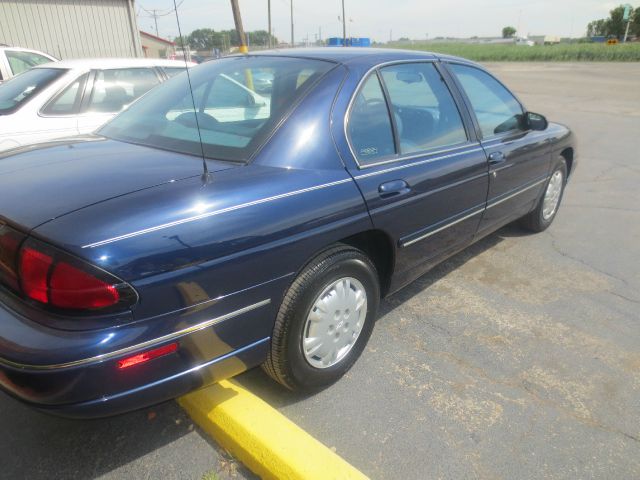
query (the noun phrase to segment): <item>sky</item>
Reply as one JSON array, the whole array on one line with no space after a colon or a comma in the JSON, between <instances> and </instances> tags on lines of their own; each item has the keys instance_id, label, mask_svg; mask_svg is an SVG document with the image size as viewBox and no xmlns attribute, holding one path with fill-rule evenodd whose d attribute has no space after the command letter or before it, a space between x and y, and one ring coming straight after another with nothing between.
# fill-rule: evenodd
<instances>
[{"instance_id":1,"label":"sky","mask_svg":"<svg viewBox=\"0 0 640 480\"><path fill-rule=\"evenodd\" d=\"M588 21L607 17L610 10L621 3L592 0L463 0L345 0L348 36L367 37L380 41L405 37L416 39L442 37L500 36L503 27L509 25L515 27L521 35L556 35L564 37L583 37ZM341 0L293 0L295 41L300 42L308 38L312 43L319 34L323 37L342 36L341 11ZM234 28L230 0L181 0L177 0L181 30L185 35L198 28L209 28L220 30ZM178 36L178 30L172 0L135 0L139 29L155 33L154 19L145 11L155 10L164 16L158 17L158 34L163 37ZM267 0L239 0L245 31L267 29ZM281 41L290 41L290 0L271 0L272 20L272 32Z\"/></svg>"}]
</instances>

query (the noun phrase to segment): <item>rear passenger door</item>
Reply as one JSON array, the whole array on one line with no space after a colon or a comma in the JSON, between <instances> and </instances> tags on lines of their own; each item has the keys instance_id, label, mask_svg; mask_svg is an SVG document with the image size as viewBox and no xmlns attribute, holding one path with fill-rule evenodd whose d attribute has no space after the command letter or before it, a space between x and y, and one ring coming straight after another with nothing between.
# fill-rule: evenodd
<instances>
[{"instance_id":1,"label":"rear passenger door","mask_svg":"<svg viewBox=\"0 0 640 480\"><path fill-rule=\"evenodd\" d=\"M475 137L468 114L450 90L435 62L414 62L383 66L368 74L350 104L345 131L356 166L348 168L363 194L375 227L390 233L397 245L396 270L397 287L412 280L442 258L469 243L473 238L485 206L488 183L486 158Z\"/></svg>"},{"instance_id":2,"label":"rear passenger door","mask_svg":"<svg viewBox=\"0 0 640 480\"><path fill-rule=\"evenodd\" d=\"M487 233L527 213L532 209L544 186L550 166L550 145L544 132L530 130L526 124L524 110L522 106L509 90L490 74L475 66L452 63L448 66L466 98L469 106L469 110L473 112L481 143L487 155L489 166L489 191L486 211L481 222L479 234Z\"/></svg>"}]
</instances>

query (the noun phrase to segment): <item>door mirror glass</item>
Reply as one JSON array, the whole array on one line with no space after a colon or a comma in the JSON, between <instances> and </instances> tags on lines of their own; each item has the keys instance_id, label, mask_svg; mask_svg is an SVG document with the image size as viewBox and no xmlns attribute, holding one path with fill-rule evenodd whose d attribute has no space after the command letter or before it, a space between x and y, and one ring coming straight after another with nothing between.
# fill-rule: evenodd
<instances>
[{"instance_id":1,"label":"door mirror glass","mask_svg":"<svg viewBox=\"0 0 640 480\"><path fill-rule=\"evenodd\" d=\"M527 124L531 130L543 131L547 128L548 122L546 118L542 115L535 113L531 112L527 112L526 116Z\"/></svg>"}]
</instances>

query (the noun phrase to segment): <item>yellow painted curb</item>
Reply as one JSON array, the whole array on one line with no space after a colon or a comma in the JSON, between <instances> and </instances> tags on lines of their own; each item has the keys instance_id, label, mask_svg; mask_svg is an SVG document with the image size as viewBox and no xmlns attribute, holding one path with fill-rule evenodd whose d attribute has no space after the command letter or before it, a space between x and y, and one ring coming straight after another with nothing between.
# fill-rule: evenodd
<instances>
[{"instance_id":1,"label":"yellow painted curb","mask_svg":"<svg viewBox=\"0 0 640 480\"><path fill-rule=\"evenodd\" d=\"M368 478L331 450L308 434L269 405L233 381L223 381L217 384L181 397L178 401L196 423L253 472L264 479L316 479L320 480L337 479L364 479Z\"/></svg>"}]
</instances>

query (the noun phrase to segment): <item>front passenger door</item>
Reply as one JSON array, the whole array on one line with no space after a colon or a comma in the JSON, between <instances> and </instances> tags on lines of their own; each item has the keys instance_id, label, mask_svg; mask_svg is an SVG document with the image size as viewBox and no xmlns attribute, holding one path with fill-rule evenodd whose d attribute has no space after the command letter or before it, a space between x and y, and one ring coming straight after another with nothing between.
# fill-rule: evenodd
<instances>
[{"instance_id":1,"label":"front passenger door","mask_svg":"<svg viewBox=\"0 0 640 480\"><path fill-rule=\"evenodd\" d=\"M512 93L490 74L474 66L451 63L449 67L464 93L475 116L481 139L481 144L486 153L489 165L489 190L487 205L478 233L482 235L524 215L532 209L541 192L548 175L550 166L550 147L545 133L531 130L526 126L524 109Z\"/></svg>"},{"instance_id":2,"label":"front passenger door","mask_svg":"<svg viewBox=\"0 0 640 480\"><path fill-rule=\"evenodd\" d=\"M433 62L415 62L384 66L369 75L354 98L348 116L346 131L352 154L357 165L349 170L362 192L375 227L391 235L397 247L395 280L397 288L414 279L444 257L469 243L476 231L485 204L488 184L486 158L462 117L466 114L455 100L439 70Z\"/></svg>"}]
</instances>

